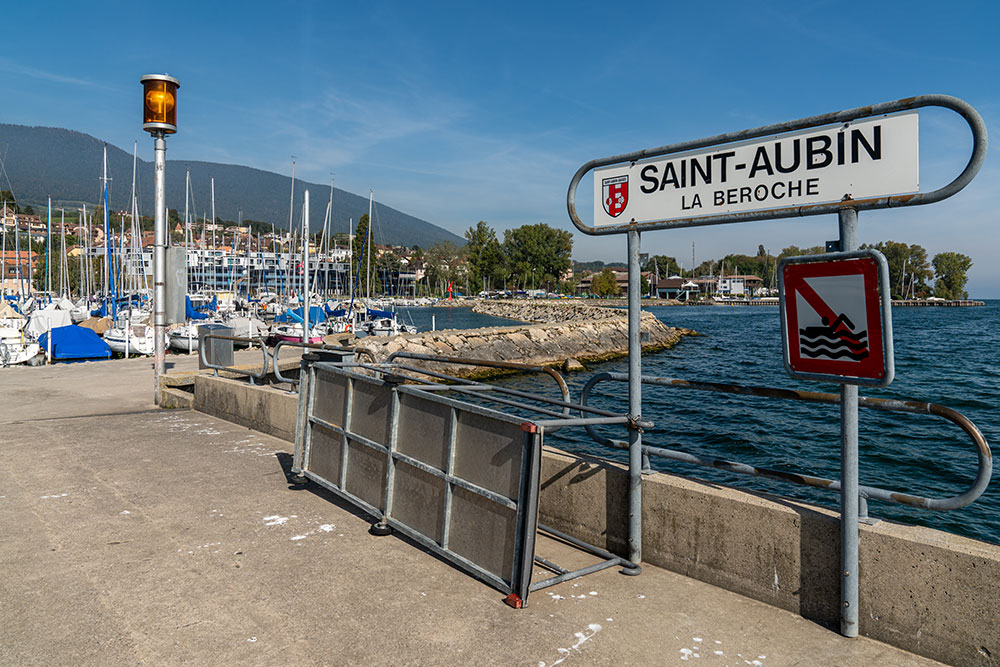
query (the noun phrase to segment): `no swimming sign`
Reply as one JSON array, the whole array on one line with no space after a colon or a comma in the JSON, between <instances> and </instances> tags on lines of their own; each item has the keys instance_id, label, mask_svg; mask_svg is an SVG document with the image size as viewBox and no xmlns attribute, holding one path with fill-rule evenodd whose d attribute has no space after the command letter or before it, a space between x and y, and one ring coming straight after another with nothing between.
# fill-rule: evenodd
<instances>
[{"instance_id":1,"label":"no swimming sign","mask_svg":"<svg viewBox=\"0 0 1000 667\"><path fill-rule=\"evenodd\" d=\"M893 379L893 360L888 270L885 258L876 250L787 258L779 266L783 348L786 369L793 377L874 386L887 386Z\"/></svg>"}]
</instances>

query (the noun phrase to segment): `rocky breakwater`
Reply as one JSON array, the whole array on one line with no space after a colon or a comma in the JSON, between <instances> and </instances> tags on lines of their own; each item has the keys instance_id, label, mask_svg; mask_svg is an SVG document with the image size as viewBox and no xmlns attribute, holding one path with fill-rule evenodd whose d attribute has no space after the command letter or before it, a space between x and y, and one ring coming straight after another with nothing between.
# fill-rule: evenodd
<instances>
[{"instance_id":1,"label":"rocky breakwater","mask_svg":"<svg viewBox=\"0 0 1000 667\"><path fill-rule=\"evenodd\" d=\"M512 319L533 319L527 324L466 330L447 330L389 337L370 337L359 340L357 346L371 350L381 362L397 351L444 357L457 357L563 367L568 370L583 369L583 364L627 356L628 332L627 315L624 311L569 304L516 302L483 302L484 312ZM669 327L651 314L645 312L641 318L642 348L647 353L672 347L684 336L697 334L691 330ZM431 370L469 378L483 378L503 373L492 368L413 360L405 363Z\"/></svg>"}]
</instances>

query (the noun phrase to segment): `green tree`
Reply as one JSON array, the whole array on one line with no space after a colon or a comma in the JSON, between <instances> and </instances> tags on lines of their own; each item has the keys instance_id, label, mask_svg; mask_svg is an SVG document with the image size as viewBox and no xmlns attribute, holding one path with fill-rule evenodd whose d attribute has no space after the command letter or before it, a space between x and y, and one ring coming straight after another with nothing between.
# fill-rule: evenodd
<instances>
[{"instance_id":1,"label":"green tree","mask_svg":"<svg viewBox=\"0 0 1000 667\"><path fill-rule=\"evenodd\" d=\"M642 267L642 271L647 272L655 272L662 278L680 274L682 270L675 257L660 255L656 255L649 258Z\"/></svg>"},{"instance_id":2,"label":"green tree","mask_svg":"<svg viewBox=\"0 0 1000 667\"><path fill-rule=\"evenodd\" d=\"M538 223L504 231L503 249L512 278L522 286L530 286L532 277L537 281L536 286L551 291L571 266L572 244L571 232L555 229L544 223Z\"/></svg>"},{"instance_id":3,"label":"green tree","mask_svg":"<svg viewBox=\"0 0 1000 667\"><path fill-rule=\"evenodd\" d=\"M460 277L459 265L461 258L461 250L453 243L449 241L444 241L436 244L427 249L424 261L427 280L432 292L441 295L445 295L449 283L457 281Z\"/></svg>"},{"instance_id":4,"label":"green tree","mask_svg":"<svg viewBox=\"0 0 1000 667\"><path fill-rule=\"evenodd\" d=\"M591 286L591 293L597 296L602 297L616 296L620 294L620 289L616 277L615 272L610 269L604 269L601 273L594 277Z\"/></svg>"},{"instance_id":5,"label":"green tree","mask_svg":"<svg viewBox=\"0 0 1000 667\"><path fill-rule=\"evenodd\" d=\"M779 255L779 259L796 256L825 254L825 246L815 246L807 248L800 248L794 245L784 248Z\"/></svg>"},{"instance_id":6,"label":"green tree","mask_svg":"<svg viewBox=\"0 0 1000 667\"><path fill-rule=\"evenodd\" d=\"M861 249L869 248L877 250L883 254L886 258L889 269L890 292L893 298L903 298L904 294L926 294L929 290L926 281L933 276L925 249L918 245L908 245L904 243L890 240L873 244L862 244Z\"/></svg>"},{"instance_id":7,"label":"green tree","mask_svg":"<svg viewBox=\"0 0 1000 667\"><path fill-rule=\"evenodd\" d=\"M465 236L468 242L465 247L468 264L469 279L473 292L494 287L502 283L506 276L506 264L504 254L495 232L485 221L479 221L475 227L471 227L466 231Z\"/></svg>"},{"instance_id":8,"label":"green tree","mask_svg":"<svg viewBox=\"0 0 1000 667\"><path fill-rule=\"evenodd\" d=\"M575 294L578 284L578 279L574 277L559 283L558 289L559 293L564 294L571 295Z\"/></svg>"},{"instance_id":9,"label":"green tree","mask_svg":"<svg viewBox=\"0 0 1000 667\"><path fill-rule=\"evenodd\" d=\"M6 203L8 215L11 213L16 214L21 212L21 211L16 202L13 193L9 190L2 190L0 193L0 212L2 212L4 203Z\"/></svg>"},{"instance_id":10,"label":"green tree","mask_svg":"<svg viewBox=\"0 0 1000 667\"><path fill-rule=\"evenodd\" d=\"M367 244L368 234L369 218L367 214L363 214L359 221L353 241L352 248L354 265L351 270L353 275L359 281L354 290L358 294L366 294L370 285L371 294L379 294L383 290L377 269L377 259L373 240Z\"/></svg>"},{"instance_id":11,"label":"green tree","mask_svg":"<svg viewBox=\"0 0 1000 667\"><path fill-rule=\"evenodd\" d=\"M969 294L965 290L968 270L972 267L973 261L969 256L954 252L943 252L934 256L933 261L935 279L934 292L936 296L947 299L967 299Z\"/></svg>"},{"instance_id":12,"label":"green tree","mask_svg":"<svg viewBox=\"0 0 1000 667\"><path fill-rule=\"evenodd\" d=\"M31 205L27 205L23 210L23 213L27 215L35 215L35 211Z\"/></svg>"}]
</instances>

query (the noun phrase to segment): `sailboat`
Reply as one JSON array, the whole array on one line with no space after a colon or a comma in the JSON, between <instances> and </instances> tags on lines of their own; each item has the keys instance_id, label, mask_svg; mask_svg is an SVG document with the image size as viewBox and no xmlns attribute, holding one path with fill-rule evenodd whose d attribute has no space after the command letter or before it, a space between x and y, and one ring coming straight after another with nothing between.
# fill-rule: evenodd
<instances>
[{"instance_id":1,"label":"sailboat","mask_svg":"<svg viewBox=\"0 0 1000 667\"><path fill-rule=\"evenodd\" d=\"M130 297L128 301L128 309L119 310L116 296L118 292L125 294L126 259L124 249L124 221L123 219L119 240L119 268L121 281L116 288L119 276L115 276L113 256L108 257L108 283L111 287L114 323L103 335L104 341L113 352L129 355L152 355L155 349L155 329L150 325L148 311L137 309ZM110 216L107 185L107 152L105 146L104 161L104 182L105 228L110 230ZM137 145L134 152L131 206L134 227L137 216L137 200L135 190L137 151ZM106 242L106 248L111 249L110 236Z\"/></svg>"}]
</instances>

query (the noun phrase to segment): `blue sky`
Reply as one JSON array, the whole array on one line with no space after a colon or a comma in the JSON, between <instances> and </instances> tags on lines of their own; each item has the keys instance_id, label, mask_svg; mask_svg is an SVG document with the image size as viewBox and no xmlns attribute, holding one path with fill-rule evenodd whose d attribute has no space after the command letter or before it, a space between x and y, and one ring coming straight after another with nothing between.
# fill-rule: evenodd
<instances>
[{"instance_id":1,"label":"blue sky","mask_svg":"<svg viewBox=\"0 0 1000 667\"><path fill-rule=\"evenodd\" d=\"M1000 19L1000 2L982 2L448 3L199 3L167 2L162 20L148 3L20 3L4 9L4 47L0 53L0 122L65 127L85 132L126 149L138 138L144 159L152 159L152 144L139 128L140 75L167 72L181 79L178 134L170 138L168 158L231 162L287 174L296 155L296 175L324 184L334 173L338 187L363 195L373 187L377 200L461 234L481 219L499 230L539 221L575 232L575 259L624 260L625 237L585 237L572 227L565 210L566 188L575 170L589 159L924 93L954 94L976 107L992 130L1000 125L1000 50L993 29ZM861 241L895 240L922 244L931 253L954 249L973 257L969 293L982 298L1000 298L1000 169L995 141L981 173L965 191L945 202L916 208L861 213ZM643 234L643 252L673 255L689 266L693 241L697 262L729 253L819 244L838 235L835 215ZM952 180L967 160L972 142L963 121L946 110L921 113L921 185L926 191Z\"/></svg>"}]
</instances>

